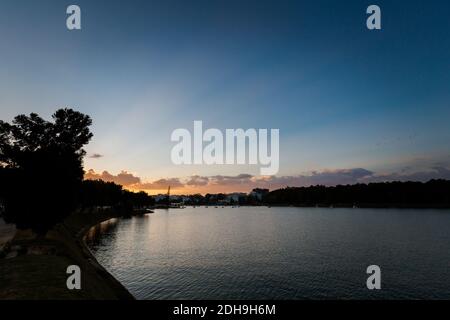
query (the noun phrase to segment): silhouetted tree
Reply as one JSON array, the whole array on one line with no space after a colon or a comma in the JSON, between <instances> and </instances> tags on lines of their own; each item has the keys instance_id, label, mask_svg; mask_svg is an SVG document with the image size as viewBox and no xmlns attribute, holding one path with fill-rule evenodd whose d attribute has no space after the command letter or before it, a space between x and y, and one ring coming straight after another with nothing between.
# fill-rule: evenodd
<instances>
[{"instance_id":1,"label":"silhouetted tree","mask_svg":"<svg viewBox=\"0 0 450 320\"><path fill-rule=\"evenodd\" d=\"M87 144L93 135L88 128L92 122L89 116L70 109L60 109L53 114L51 122L45 120L33 113L28 116L22 115L15 117L11 124L0 120L0 198L3 198L4 216L6 221L15 223L18 228L31 228L39 232L44 232L61 220L76 207L84 173L82 163L85 152L82 147Z\"/></svg>"},{"instance_id":2,"label":"silhouetted tree","mask_svg":"<svg viewBox=\"0 0 450 320\"><path fill-rule=\"evenodd\" d=\"M82 183L80 203L83 208L89 208L99 206L105 206L112 207L117 206L121 202L122 198L123 190L122 186L116 184L112 182L107 182L100 180L86 180Z\"/></svg>"},{"instance_id":3,"label":"silhouetted tree","mask_svg":"<svg viewBox=\"0 0 450 320\"><path fill-rule=\"evenodd\" d=\"M154 199L146 193L141 191L136 193L127 190L123 190L122 186L114 183L115 182L107 182L100 180L86 180L82 182L80 203L83 208L90 208L99 206L112 208L122 212L128 214L134 209L141 209L149 206L154 205Z\"/></svg>"}]
</instances>

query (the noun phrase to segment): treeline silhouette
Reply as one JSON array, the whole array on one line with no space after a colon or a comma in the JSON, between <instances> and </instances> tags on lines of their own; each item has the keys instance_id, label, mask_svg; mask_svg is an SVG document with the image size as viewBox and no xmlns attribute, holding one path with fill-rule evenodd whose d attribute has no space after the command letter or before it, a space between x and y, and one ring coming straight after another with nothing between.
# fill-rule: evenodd
<instances>
[{"instance_id":1,"label":"treeline silhouette","mask_svg":"<svg viewBox=\"0 0 450 320\"><path fill-rule=\"evenodd\" d=\"M82 209L97 207L106 207L115 209L122 213L126 214L133 210L145 208L155 204L154 198L143 192L135 192L124 190L122 186L112 182L106 182L102 180L84 180L81 189L80 204Z\"/></svg>"},{"instance_id":2,"label":"treeline silhouette","mask_svg":"<svg viewBox=\"0 0 450 320\"><path fill-rule=\"evenodd\" d=\"M204 205L207 206L223 206L228 205L237 206L235 205L243 206L262 205L262 200L251 193L250 194L240 193L236 196L236 193L230 194L222 193L212 194L208 193L204 195L199 194L183 195L174 195L170 196L170 202L173 204L178 204L198 206ZM156 202L157 205L163 205L167 203L167 199L159 197L159 198ZM265 189L253 189L256 190L267 190Z\"/></svg>"},{"instance_id":3,"label":"treeline silhouette","mask_svg":"<svg viewBox=\"0 0 450 320\"><path fill-rule=\"evenodd\" d=\"M149 200L142 194L134 194L123 190L118 186L96 182L84 182L83 158L86 153L83 148L93 136L89 128L92 123L90 117L74 110L66 108L57 110L52 116L52 121L46 121L34 113L16 116L11 123L0 121L0 211L6 222L15 223L18 229L31 228L38 232L44 232L50 228L56 223L62 221L68 214L81 207L107 204L129 209L136 205L140 205Z\"/></svg>"},{"instance_id":4,"label":"treeline silhouette","mask_svg":"<svg viewBox=\"0 0 450 320\"><path fill-rule=\"evenodd\" d=\"M446 180L431 180L425 183L419 182L392 182L346 185L342 185L331 187L321 186L299 187L290 187L273 191L264 197L264 202L269 205L317 206L368 207L396 207L439 208L450 208L450 181Z\"/></svg>"}]
</instances>

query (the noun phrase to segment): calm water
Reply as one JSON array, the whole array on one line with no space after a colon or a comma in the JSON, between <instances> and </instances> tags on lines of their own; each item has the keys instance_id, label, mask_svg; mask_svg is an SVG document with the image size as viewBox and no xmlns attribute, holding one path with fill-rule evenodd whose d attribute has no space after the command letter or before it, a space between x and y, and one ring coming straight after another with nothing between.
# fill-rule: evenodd
<instances>
[{"instance_id":1,"label":"calm water","mask_svg":"<svg viewBox=\"0 0 450 320\"><path fill-rule=\"evenodd\" d=\"M130 219L113 219L90 231L88 244L100 263L128 288L137 299L325 299L389 298L412 299L421 298L450 299L450 210L287 208L245 207L237 208L188 208L180 210L157 210L154 214ZM366 289L366 267L374 263L382 268L382 291L370 291Z\"/></svg>"}]
</instances>

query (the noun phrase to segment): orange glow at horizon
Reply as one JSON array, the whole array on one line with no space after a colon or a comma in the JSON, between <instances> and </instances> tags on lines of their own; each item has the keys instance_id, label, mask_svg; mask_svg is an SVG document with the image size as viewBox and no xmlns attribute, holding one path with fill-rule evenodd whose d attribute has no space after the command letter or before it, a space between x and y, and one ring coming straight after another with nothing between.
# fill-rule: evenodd
<instances>
[{"instance_id":1,"label":"orange glow at horizon","mask_svg":"<svg viewBox=\"0 0 450 320\"><path fill-rule=\"evenodd\" d=\"M189 183L187 177L185 180L176 178L172 178L176 181L170 182L171 178L154 180L159 183L148 183L144 182L138 177L126 171L123 171L117 175L110 174L109 172L105 171L98 173L92 170L87 170L84 176L84 180L101 180L107 182L113 182L122 186L123 189L135 192L143 191L150 195L167 194L169 185L171 188L170 193L173 195L188 195L199 194L204 195L210 193L210 194L227 193L248 193L257 186L255 185L255 181L249 180L244 182L240 181L236 181L236 183L218 183L214 181L210 181L205 184L199 184L193 185Z\"/></svg>"},{"instance_id":2,"label":"orange glow at horizon","mask_svg":"<svg viewBox=\"0 0 450 320\"><path fill-rule=\"evenodd\" d=\"M224 194L231 193L240 192L244 193L248 193L254 188L251 186L242 186L238 187L234 186L207 185L205 186L174 188L171 187L170 191L171 195L190 195L199 194L204 195L209 193L211 194L226 193ZM155 189L149 190L147 189L133 188L133 186L123 186L123 188L130 191L137 192L144 191L150 195L167 194L168 188L162 189Z\"/></svg>"}]
</instances>

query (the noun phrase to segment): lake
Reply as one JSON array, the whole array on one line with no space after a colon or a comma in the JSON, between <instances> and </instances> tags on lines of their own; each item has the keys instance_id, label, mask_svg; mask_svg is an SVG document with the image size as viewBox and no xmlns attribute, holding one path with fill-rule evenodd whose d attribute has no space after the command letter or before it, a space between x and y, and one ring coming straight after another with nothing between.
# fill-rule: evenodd
<instances>
[{"instance_id":1,"label":"lake","mask_svg":"<svg viewBox=\"0 0 450 320\"><path fill-rule=\"evenodd\" d=\"M87 243L99 262L129 290L138 299L424 299L450 299L450 210L420 209L370 209L267 207L220 208L188 207L184 209L156 210L154 214L126 219L112 219L97 226L89 232ZM367 275L366 270L369 265L378 265L381 269L381 290L368 290L366 286Z\"/></svg>"}]
</instances>

